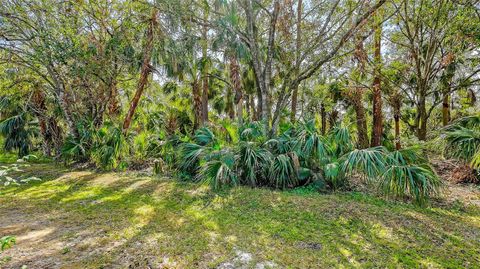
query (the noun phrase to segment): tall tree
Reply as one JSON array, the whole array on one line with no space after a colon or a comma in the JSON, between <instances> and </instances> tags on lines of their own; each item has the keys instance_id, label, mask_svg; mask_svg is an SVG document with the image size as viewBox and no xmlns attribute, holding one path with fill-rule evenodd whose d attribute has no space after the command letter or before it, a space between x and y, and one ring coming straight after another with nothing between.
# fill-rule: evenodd
<instances>
[{"instance_id":1,"label":"tall tree","mask_svg":"<svg viewBox=\"0 0 480 269\"><path fill-rule=\"evenodd\" d=\"M295 59L295 70L296 74L294 75L298 76L300 70L301 58L300 60L301 50L301 40L302 36L301 32L302 14L302 0L298 0L297 7L296 33ZM294 88L292 92L291 109L291 122L295 122L295 119L297 111L298 88L298 84L292 86L294 87Z\"/></svg>"},{"instance_id":2,"label":"tall tree","mask_svg":"<svg viewBox=\"0 0 480 269\"><path fill-rule=\"evenodd\" d=\"M374 33L374 70L373 93L372 101L373 105L373 121L372 138L371 147L380 146L382 142L383 126L382 103L381 76L381 65L382 61L381 56L381 49L382 27L382 22L381 9L378 9L374 15L373 29Z\"/></svg>"},{"instance_id":3,"label":"tall tree","mask_svg":"<svg viewBox=\"0 0 480 269\"><path fill-rule=\"evenodd\" d=\"M157 19L158 10L153 6L150 18L148 22L148 25L145 39L145 43L143 53L143 58L141 68L140 77L137 85L135 94L131 102L130 107L125 117L122 130L124 134L127 132L131 124L132 118L138 105L140 99L148 82L148 78L152 71L151 61L152 53L154 45L154 34L158 24Z\"/></svg>"}]
</instances>

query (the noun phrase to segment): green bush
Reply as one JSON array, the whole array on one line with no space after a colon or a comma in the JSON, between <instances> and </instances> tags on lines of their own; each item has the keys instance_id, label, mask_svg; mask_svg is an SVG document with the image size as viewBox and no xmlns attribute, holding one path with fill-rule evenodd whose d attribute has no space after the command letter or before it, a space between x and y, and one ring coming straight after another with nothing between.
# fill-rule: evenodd
<instances>
[{"instance_id":1,"label":"green bush","mask_svg":"<svg viewBox=\"0 0 480 269\"><path fill-rule=\"evenodd\" d=\"M470 163L473 169L480 169L480 115L461 118L445 128L444 133L446 141L445 153L447 156L457 158Z\"/></svg>"},{"instance_id":2,"label":"green bush","mask_svg":"<svg viewBox=\"0 0 480 269\"><path fill-rule=\"evenodd\" d=\"M417 148L389 152L385 147L376 147L364 149L354 149L354 142L347 128L339 126L335 127L328 135L322 136L312 120L294 127L287 128L277 136L268 138L261 123L248 123L236 129L238 133L228 135L239 139L238 143L227 143L218 139L214 132L205 127L198 130L190 142L182 144L180 171L183 175L187 174L196 181L207 183L215 189L235 185L262 186L280 189L294 188L302 186L322 186L322 188L338 189L348 185L349 176L356 174L363 175L365 179L373 183L387 195L398 196L408 196L421 203L438 192L441 186L440 181L426 159L422 157Z\"/></svg>"}]
</instances>

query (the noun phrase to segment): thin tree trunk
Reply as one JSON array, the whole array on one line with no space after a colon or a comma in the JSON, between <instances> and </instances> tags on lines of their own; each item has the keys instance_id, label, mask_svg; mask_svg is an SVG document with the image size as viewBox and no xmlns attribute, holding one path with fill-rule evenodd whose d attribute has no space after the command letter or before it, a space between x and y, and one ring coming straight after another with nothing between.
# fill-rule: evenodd
<instances>
[{"instance_id":1,"label":"thin tree trunk","mask_svg":"<svg viewBox=\"0 0 480 269\"><path fill-rule=\"evenodd\" d=\"M146 43L144 49L143 59L141 69L140 78L136 90L134 97L132 100L131 105L127 114L124 121L122 130L125 135L131 124L132 119L146 85L148 82L148 78L152 70L150 63L153 47L154 33L154 29L157 23L157 11L155 7L152 11L150 22L147 31L146 39Z\"/></svg>"},{"instance_id":2,"label":"thin tree trunk","mask_svg":"<svg viewBox=\"0 0 480 269\"><path fill-rule=\"evenodd\" d=\"M255 102L254 97L252 94L250 97L249 103L250 101L251 115L252 115L251 120L253 121L257 121L258 119L258 113L255 108Z\"/></svg>"},{"instance_id":3,"label":"thin tree trunk","mask_svg":"<svg viewBox=\"0 0 480 269\"><path fill-rule=\"evenodd\" d=\"M334 128L337 124L338 118L338 114L339 112L335 109L334 109L330 112L329 119L329 125L330 129Z\"/></svg>"},{"instance_id":4,"label":"thin tree trunk","mask_svg":"<svg viewBox=\"0 0 480 269\"><path fill-rule=\"evenodd\" d=\"M202 71L202 89L203 87L202 96L202 121L201 123L202 125L208 122L208 101L209 81L208 76L207 49L208 43L207 34L207 30L208 30L206 26L203 27L202 36L203 40L202 49L202 58L204 62L204 65Z\"/></svg>"},{"instance_id":5,"label":"thin tree trunk","mask_svg":"<svg viewBox=\"0 0 480 269\"><path fill-rule=\"evenodd\" d=\"M372 146L380 146L382 143L383 123L382 106L382 98L380 73L381 57L381 38L382 32L381 17L377 9L375 13L374 28L374 48L375 75L373 85L373 119Z\"/></svg>"},{"instance_id":6,"label":"thin tree trunk","mask_svg":"<svg viewBox=\"0 0 480 269\"><path fill-rule=\"evenodd\" d=\"M321 118L321 131L322 135L325 135L326 133L326 126L327 122L326 119L327 115L326 114L326 110L324 104L322 103L320 108Z\"/></svg>"},{"instance_id":7,"label":"thin tree trunk","mask_svg":"<svg viewBox=\"0 0 480 269\"><path fill-rule=\"evenodd\" d=\"M111 82L109 96L108 113L111 115L116 115L119 113L120 109L120 107L118 97L118 92L116 79Z\"/></svg>"},{"instance_id":8,"label":"thin tree trunk","mask_svg":"<svg viewBox=\"0 0 480 269\"><path fill-rule=\"evenodd\" d=\"M394 117L395 127L395 144L396 150L400 150L401 148L401 143L400 126L400 117L399 113L395 113Z\"/></svg>"},{"instance_id":9,"label":"thin tree trunk","mask_svg":"<svg viewBox=\"0 0 480 269\"><path fill-rule=\"evenodd\" d=\"M201 92L199 83L197 79L194 79L193 83L192 83L193 103L194 109L193 107L194 113L194 124L193 129L196 130L199 128L202 122L202 109Z\"/></svg>"},{"instance_id":10,"label":"thin tree trunk","mask_svg":"<svg viewBox=\"0 0 480 269\"><path fill-rule=\"evenodd\" d=\"M263 57L257 42L257 28L255 22L255 17L252 0L245 0L244 4L246 19L246 33L247 35L249 48L252 55L252 65L254 70L255 78L259 92L258 103L259 108L258 111L261 115L261 119L264 123L267 130L269 127L269 120L270 116L269 103L269 93L271 85L270 85L272 73L272 67L274 52L276 28L280 7L279 0L275 0L273 4L273 10L271 14L268 32L268 37L266 57L264 64L262 62Z\"/></svg>"},{"instance_id":11,"label":"thin tree trunk","mask_svg":"<svg viewBox=\"0 0 480 269\"><path fill-rule=\"evenodd\" d=\"M257 120L261 120L263 115L263 103L262 99L263 97L260 89L258 89L257 94L257 101L256 118Z\"/></svg>"},{"instance_id":12,"label":"thin tree trunk","mask_svg":"<svg viewBox=\"0 0 480 269\"><path fill-rule=\"evenodd\" d=\"M401 144L400 125L402 100L402 95L397 91L393 91L389 96L388 101L393 109L394 122L395 140L395 146L396 150L400 150L401 148Z\"/></svg>"},{"instance_id":13,"label":"thin tree trunk","mask_svg":"<svg viewBox=\"0 0 480 269\"><path fill-rule=\"evenodd\" d=\"M296 29L297 27L296 36L296 51L295 60L295 77L297 77L299 73L300 69L300 61L301 39L301 31L302 9L302 0L298 0L297 9L297 14ZM298 91L298 83L295 83L294 88L292 93L291 106L291 122L295 122L296 118L297 107Z\"/></svg>"},{"instance_id":14,"label":"thin tree trunk","mask_svg":"<svg viewBox=\"0 0 480 269\"><path fill-rule=\"evenodd\" d=\"M247 98L244 98L245 106L246 115L247 119L252 120L252 115L250 105L250 97L249 95L245 95L243 96Z\"/></svg>"},{"instance_id":15,"label":"thin tree trunk","mask_svg":"<svg viewBox=\"0 0 480 269\"><path fill-rule=\"evenodd\" d=\"M271 96L270 90L271 86L272 68L274 53L275 42L276 28L279 13L280 9L280 4L278 0L275 0L272 14L269 27L268 40L267 53L267 57L265 65L263 77L264 79L264 85L262 95L262 119L265 123L267 131L268 129L271 112L271 104L270 100Z\"/></svg>"},{"instance_id":16,"label":"thin tree trunk","mask_svg":"<svg viewBox=\"0 0 480 269\"><path fill-rule=\"evenodd\" d=\"M240 76L240 67L238 64L236 57L232 54L229 58L230 58L230 79L232 83L233 87L235 91L235 95L234 102L236 107L236 111L237 119L239 123L242 123L243 119L243 97L242 86Z\"/></svg>"},{"instance_id":17,"label":"thin tree trunk","mask_svg":"<svg viewBox=\"0 0 480 269\"><path fill-rule=\"evenodd\" d=\"M234 100L232 89L228 88L227 91L227 97L226 108L228 115L230 119L230 120L234 120L235 116Z\"/></svg>"},{"instance_id":18,"label":"thin tree trunk","mask_svg":"<svg viewBox=\"0 0 480 269\"><path fill-rule=\"evenodd\" d=\"M445 71L442 77L443 90L442 109L442 120L443 126L448 125L451 119L451 109L450 105L451 91L451 84L453 77L455 73L455 65L453 61L453 54L447 54L451 57L446 57L446 61L444 62L445 66Z\"/></svg>"},{"instance_id":19,"label":"thin tree trunk","mask_svg":"<svg viewBox=\"0 0 480 269\"><path fill-rule=\"evenodd\" d=\"M59 93L59 99L60 107L62 108L65 119L69 132L74 138L78 139L80 135L79 134L78 130L72 116L72 114L69 103L68 98L63 89Z\"/></svg>"},{"instance_id":20,"label":"thin tree trunk","mask_svg":"<svg viewBox=\"0 0 480 269\"><path fill-rule=\"evenodd\" d=\"M450 94L448 93L444 93L442 103L442 120L443 126L447 126L449 124L450 120L450 105L449 100Z\"/></svg>"},{"instance_id":21,"label":"thin tree trunk","mask_svg":"<svg viewBox=\"0 0 480 269\"><path fill-rule=\"evenodd\" d=\"M368 148L369 144L369 141L367 131L367 125L365 109L362 102L362 89L356 89L353 94L356 96L351 97L356 99L352 102L356 115L356 121L358 141L358 145L360 149Z\"/></svg>"},{"instance_id":22,"label":"thin tree trunk","mask_svg":"<svg viewBox=\"0 0 480 269\"><path fill-rule=\"evenodd\" d=\"M203 80L202 84L202 88L203 88L201 101L202 103L202 125L208 122L209 121L208 116L208 90L209 86L208 81L208 77L204 77Z\"/></svg>"},{"instance_id":23,"label":"thin tree trunk","mask_svg":"<svg viewBox=\"0 0 480 269\"><path fill-rule=\"evenodd\" d=\"M422 140L426 140L427 128L427 119L426 102L426 98L423 90L420 91L420 96L419 101L417 107L418 118L417 135L418 139Z\"/></svg>"},{"instance_id":24,"label":"thin tree trunk","mask_svg":"<svg viewBox=\"0 0 480 269\"><path fill-rule=\"evenodd\" d=\"M471 89L469 89L468 92L469 105L473 107L473 105L474 107L477 101L477 98L475 92Z\"/></svg>"},{"instance_id":25,"label":"thin tree trunk","mask_svg":"<svg viewBox=\"0 0 480 269\"><path fill-rule=\"evenodd\" d=\"M75 139L79 139L79 134L74 121L70 107L70 102L69 104L68 98L66 94L66 86L65 82L61 80L57 73L53 64L46 66L48 72L53 79L55 86L55 94L68 128L68 133L74 137Z\"/></svg>"},{"instance_id":26,"label":"thin tree trunk","mask_svg":"<svg viewBox=\"0 0 480 269\"><path fill-rule=\"evenodd\" d=\"M47 156L51 156L51 147L50 149L51 140L48 134L48 121L46 113L45 95L41 90L36 89L33 94L32 99L34 113L38 120L40 129L40 133L43 139L42 143L43 153Z\"/></svg>"}]
</instances>

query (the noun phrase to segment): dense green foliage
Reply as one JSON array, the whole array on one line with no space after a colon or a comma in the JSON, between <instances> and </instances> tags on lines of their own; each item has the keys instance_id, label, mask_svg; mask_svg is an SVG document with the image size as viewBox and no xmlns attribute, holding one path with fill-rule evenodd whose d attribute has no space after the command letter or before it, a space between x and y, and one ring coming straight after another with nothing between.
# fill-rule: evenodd
<instances>
[{"instance_id":1,"label":"dense green foliage","mask_svg":"<svg viewBox=\"0 0 480 269\"><path fill-rule=\"evenodd\" d=\"M235 133L228 132L232 143L221 142L209 128L202 128L197 131L191 142L182 144L180 171L188 171L189 178L209 184L215 189L225 186L245 185L252 186L265 186L282 189L308 185L328 187L334 189L348 186L348 177L356 174L373 183L387 194L398 196L409 195L419 202L438 192L441 184L438 177L429 165L427 160L421 157L418 149L405 149L398 151L390 151L382 146L364 149L355 149L348 130L343 127L335 127L327 136L322 136L316 127L313 120L287 129L277 137L270 138L266 135L262 124L254 123L239 127Z\"/></svg>"},{"instance_id":2,"label":"dense green foliage","mask_svg":"<svg viewBox=\"0 0 480 269\"><path fill-rule=\"evenodd\" d=\"M478 1L409 0L345 1L314 0L170 1L116 1L3 0L0 15L0 133L4 151L14 151L21 157L34 153L68 165L87 164L103 170L152 169L155 174L171 174L180 179L207 183L215 189L239 185L285 189L302 187L322 190L349 190L355 178L388 196L408 196L420 203L437 193L441 185L425 154L440 154L440 147L428 152L429 142L441 131L440 144L446 144L445 157L463 160L478 171L480 164L479 116L473 116L479 107L480 62L478 56L480 42Z\"/></svg>"},{"instance_id":3,"label":"dense green foliage","mask_svg":"<svg viewBox=\"0 0 480 269\"><path fill-rule=\"evenodd\" d=\"M480 115L476 115L459 119L445 129L445 133L447 145L446 151L448 155L458 158L471 163L473 167L480 168Z\"/></svg>"}]
</instances>

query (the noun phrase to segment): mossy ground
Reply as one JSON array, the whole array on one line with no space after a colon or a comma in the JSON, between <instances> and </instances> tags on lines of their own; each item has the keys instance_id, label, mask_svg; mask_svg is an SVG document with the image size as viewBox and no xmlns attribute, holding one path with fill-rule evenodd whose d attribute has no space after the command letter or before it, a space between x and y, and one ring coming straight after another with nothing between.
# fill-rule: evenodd
<instances>
[{"instance_id":1,"label":"mossy ground","mask_svg":"<svg viewBox=\"0 0 480 269\"><path fill-rule=\"evenodd\" d=\"M278 268L419 268L480 268L480 208L459 203L438 203L424 208L406 203L390 201L359 193L324 194L275 191L242 187L214 193L204 186L175 181L168 178L154 178L131 173L98 173L87 171L72 171L52 163L34 164L26 169L26 173L42 178L42 182L34 182L21 186L0 187L0 236L8 234L17 236L17 244L0 255L0 268L18 268L25 264L30 268L264 268L271 266Z\"/></svg>"}]
</instances>

